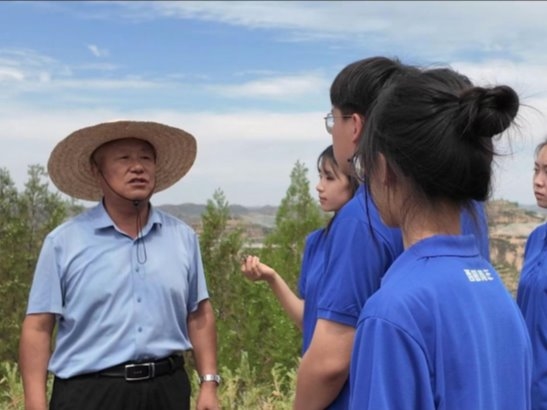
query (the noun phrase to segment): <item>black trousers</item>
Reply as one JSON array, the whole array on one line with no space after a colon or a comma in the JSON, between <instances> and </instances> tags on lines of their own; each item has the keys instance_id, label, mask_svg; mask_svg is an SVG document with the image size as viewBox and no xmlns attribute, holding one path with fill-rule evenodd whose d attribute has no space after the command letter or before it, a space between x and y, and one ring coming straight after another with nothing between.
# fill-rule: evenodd
<instances>
[{"instance_id":1,"label":"black trousers","mask_svg":"<svg viewBox=\"0 0 547 410\"><path fill-rule=\"evenodd\" d=\"M92 375L88 376L79 376L67 379L55 378L50 404L50 410L190 410L191 387L186 371L182 368L172 373L153 378L148 380L127 382L124 378Z\"/></svg>"}]
</instances>

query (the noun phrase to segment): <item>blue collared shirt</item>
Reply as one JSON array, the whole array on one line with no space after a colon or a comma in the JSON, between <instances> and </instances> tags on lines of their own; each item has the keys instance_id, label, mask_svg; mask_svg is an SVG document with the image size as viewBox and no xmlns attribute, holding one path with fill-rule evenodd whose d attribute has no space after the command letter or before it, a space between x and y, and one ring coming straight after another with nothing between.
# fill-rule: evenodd
<instances>
[{"instance_id":1,"label":"blue collared shirt","mask_svg":"<svg viewBox=\"0 0 547 410\"><path fill-rule=\"evenodd\" d=\"M54 349L48 369L60 378L98 371L127 361L161 357L192 348L188 335L187 320L188 314L196 310L200 301L208 298L198 239L194 231L183 222L159 210L151 208L148 221L142 230L142 238L134 239L119 231L101 203L56 228L45 239L37 265L30 294L27 314L40 313L56 313L58 330Z\"/></svg>"}]
</instances>

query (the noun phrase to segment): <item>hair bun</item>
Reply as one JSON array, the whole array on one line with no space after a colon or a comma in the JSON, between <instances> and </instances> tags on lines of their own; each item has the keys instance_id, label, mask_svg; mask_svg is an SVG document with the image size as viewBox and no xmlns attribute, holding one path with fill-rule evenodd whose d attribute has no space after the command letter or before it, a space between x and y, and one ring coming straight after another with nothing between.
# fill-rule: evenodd
<instances>
[{"instance_id":1,"label":"hair bun","mask_svg":"<svg viewBox=\"0 0 547 410\"><path fill-rule=\"evenodd\" d=\"M506 130L511 124L518 112L519 106L519 98L516 92L509 86L502 85L491 88L473 87L462 92L459 98L459 103L460 107L458 119L461 125L461 132L462 138L470 141L479 138L486 137L490 138Z\"/></svg>"}]
</instances>

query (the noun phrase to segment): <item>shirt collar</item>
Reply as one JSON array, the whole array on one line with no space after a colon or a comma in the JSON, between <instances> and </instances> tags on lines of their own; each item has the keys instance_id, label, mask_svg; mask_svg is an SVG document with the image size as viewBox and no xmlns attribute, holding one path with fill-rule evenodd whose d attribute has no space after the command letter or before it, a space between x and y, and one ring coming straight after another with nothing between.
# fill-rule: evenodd
<instances>
[{"instance_id":1,"label":"shirt collar","mask_svg":"<svg viewBox=\"0 0 547 410\"><path fill-rule=\"evenodd\" d=\"M447 256L471 257L480 255L479 253L475 237L472 235L436 235L424 239L412 245L408 250L410 252L419 257L428 258L426 257Z\"/></svg>"},{"instance_id":2,"label":"shirt collar","mask_svg":"<svg viewBox=\"0 0 547 410\"><path fill-rule=\"evenodd\" d=\"M104 205L102 199L95 207L90 210L91 222L93 228L97 230L109 228L114 228L114 223L108 214ZM162 222L160 214L150 203L150 209L148 221L146 225L142 229L143 235L146 235L152 228L155 225L161 226Z\"/></svg>"}]
</instances>

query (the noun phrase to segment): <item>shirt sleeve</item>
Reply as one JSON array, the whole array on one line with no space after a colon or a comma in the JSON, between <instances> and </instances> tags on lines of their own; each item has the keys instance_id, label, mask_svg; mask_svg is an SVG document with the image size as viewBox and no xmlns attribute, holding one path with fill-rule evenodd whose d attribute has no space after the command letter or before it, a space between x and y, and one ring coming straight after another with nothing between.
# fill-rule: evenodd
<instances>
[{"instance_id":1,"label":"shirt sleeve","mask_svg":"<svg viewBox=\"0 0 547 410\"><path fill-rule=\"evenodd\" d=\"M370 225L355 218L344 218L333 222L329 231L326 248L327 252L325 270L320 286L320 296L318 300L318 318L326 319L350 326L355 327L362 308L367 299L379 288L381 279L393 259L392 251L384 238L375 231Z\"/></svg>"},{"instance_id":2,"label":"shirt sleeve","mask_svg":"<svg viewBox=\"0 0 547 410\"><path fill-rule=\"evenodd\" d=\"M307 248L305 248L301 267L300 276L298 282L298 291L300 298L304 299L306 298L306 294L305 290L306 288L307 272L308 270L306 266L307 266L307 258L308 260L307 254L310 252L307 252Z\"/></svg>"},{"instance_id":3,"label":"shirt sleeve","mask_svg":"<svg viewBox=\"0 0 547 410\"><path fill-rule=\"evenodd\" d=\"M62 314L63 310L63 302L60 268L57 259L57 251L54 240L51 236L47 236L44 241L37 263L31 287L27 309L27 314L47 313Z\"/></svg>"},{"instance_id":4,"label":"shirt sleeve","mask_svg":"<svg viewBox=\"0 0 547 410\"><path fill-rule=\"evenodd\" d=\"M194 312L197 308L199 303L204 300L209 298L202 260L198 237L194 234L191 236L190 245L192 252L188 253L193 256L190 265L189 285L188 286L189 291L188 304L188 312Z\"/></svg>"},{"instance_id":5,"label":"shirt sleeve","mask_svg":"<svg viewBox=\"0 0 547 410\"><path fill-rule=\"evenodd\" d=\"M350 409L361 410L393 409L402 410L431 410L435 409L434 399L431 387L430 373L424 352L420 345L408 334L396 326L384 320L375 318L369 318L360 323L357 331L352 356L350 375L351 387Z\"/></svg>"},{"instance_id":6,"label":"shirt sleeve","mask_svg":"<svg viewBox=\"0 0 547 410\"><path fill-rule=\"evenodd\" d=\"M313 232L307 236L305 243L304 250L301 267L299 280L298 281L298 287L299 295L302 299L306 299L306 293L307 275L309 271L309 267L311 262L311 258L312 250L321 234L320 230Z\"/></svg>"}]
</instances>

